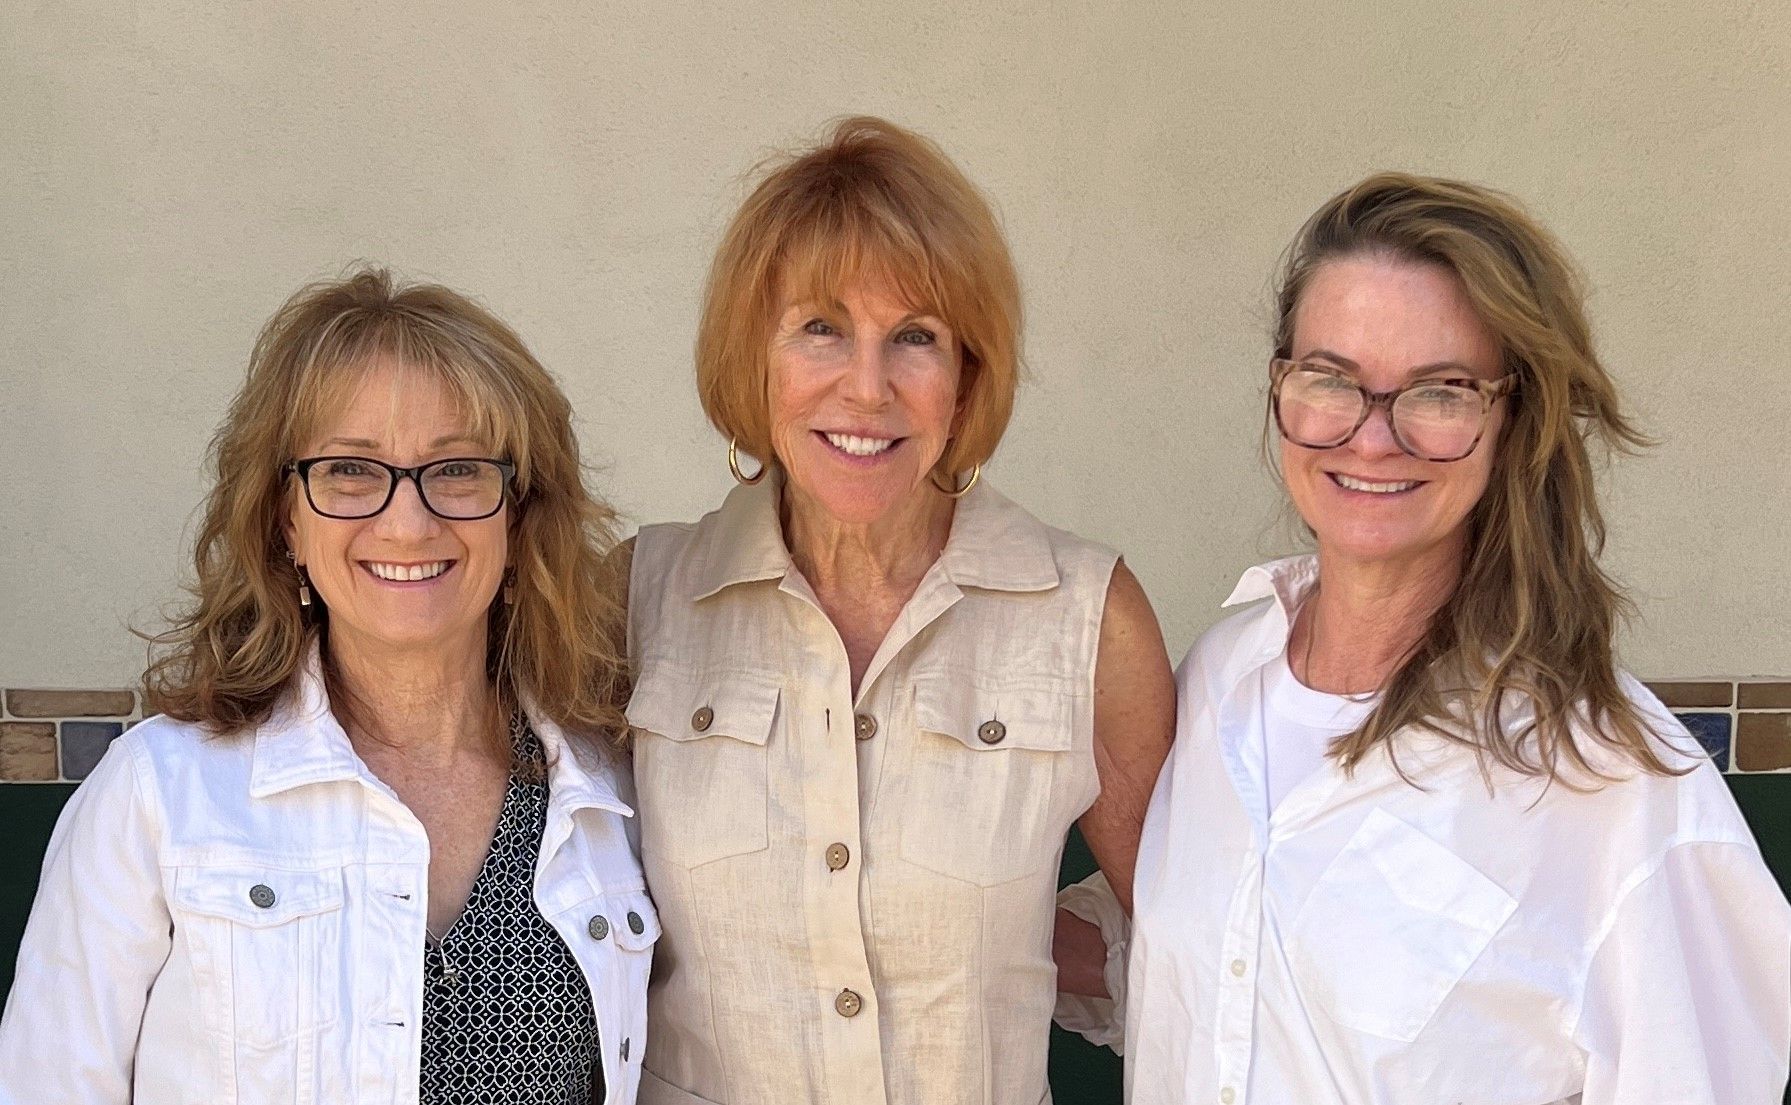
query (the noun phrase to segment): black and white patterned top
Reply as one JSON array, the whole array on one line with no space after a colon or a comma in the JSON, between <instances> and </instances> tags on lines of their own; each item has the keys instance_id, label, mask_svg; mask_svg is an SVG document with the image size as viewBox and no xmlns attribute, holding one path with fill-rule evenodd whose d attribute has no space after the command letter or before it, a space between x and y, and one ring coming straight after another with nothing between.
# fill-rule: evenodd
<instances>
[{"instance_id":1,"label":"black and white patterned top","mask_svg":"<svg viewBox=\"0 0 1791 1105\"><path fill-rule=\"evenodd\" d=\"M520 763L534 767L535 782L524 771L512 774L491 846L461 915L441 941L426 941L421 1066L420 1105L585 1105L602 1099L597 1028L591 995L580 967L558 933L541 915L533 899L533 878L549 805L540 740L519 715L511 727Z\"/></svg>"}]
</instances>

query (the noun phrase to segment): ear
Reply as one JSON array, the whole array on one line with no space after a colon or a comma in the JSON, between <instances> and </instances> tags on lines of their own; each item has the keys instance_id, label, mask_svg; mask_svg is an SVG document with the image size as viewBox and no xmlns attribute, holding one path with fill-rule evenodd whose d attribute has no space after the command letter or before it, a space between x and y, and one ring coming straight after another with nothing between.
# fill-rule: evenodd
<instances>
[{"instance_id":1,"label":"ear","mask_svg":"<svg viewBox=\"0 0 1791 1105\"><path fill-rule=\"evenodd\" d=\"M289 477L289 482L282 495L284 502L280 512L279 525L287 549L293 552L297 564L302 567L303 561L298 549L297 534L298 528L296 519L299 511L306 508L301 501L302 493L291 483Z\"/></svg>"}]
</instances>

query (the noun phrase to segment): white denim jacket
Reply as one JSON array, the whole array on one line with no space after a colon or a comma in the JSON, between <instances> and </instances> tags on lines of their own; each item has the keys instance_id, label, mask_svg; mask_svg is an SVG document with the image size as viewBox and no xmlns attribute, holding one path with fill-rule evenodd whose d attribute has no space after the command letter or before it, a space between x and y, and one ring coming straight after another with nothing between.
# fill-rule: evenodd
<instances>
[{"instance_id":1,"label":"white denim jacket","mask_svg":"<svg viewBox=\"0 0 1791 1105\"><path fill-rule=\"evenodd\" d=\"M0 1028L0 1104L408 1105L418 1100L429 845L422 824L357 757L328 706L313 660L291 699L251 733L222 739L164 717L151 718L120 737L65 808L52 838ZM549 761L549 807L535 879L535 901L576 957L591 988L609 1104L633 1105L645 1048L645 1001L652 947L661 929L638 864L627 767L530 712Z\"/></svg>"}]
</instances>

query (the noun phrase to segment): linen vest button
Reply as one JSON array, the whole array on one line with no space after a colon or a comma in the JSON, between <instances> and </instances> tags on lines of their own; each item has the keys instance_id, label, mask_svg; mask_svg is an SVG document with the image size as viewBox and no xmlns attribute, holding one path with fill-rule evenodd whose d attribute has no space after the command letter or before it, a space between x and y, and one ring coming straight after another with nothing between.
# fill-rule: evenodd
<instances>
[{"instance_id":1,"label":"linen vest button","mask_svg":"<svg viewBox=\"0 0 1791 1105\"><path fill-rule=\"evenodd\" d=\"M644 921L637 912L631 911L627 913L626 920L629 930L636 935L641 935L644 931Z\"/></svg>"},{"instance_id":2,"label":"linen vest button","mask_svg":"<svg viewBox=\"0 0 1791 1105\"><path fill-rule=\"evenodd\" d=\"M710 706L704 706L697 709L692 715L691 724L693 730L699 733L706 732L712 724L714 719L714 712Z\"/></svg>"},{"instance_id":3,"label":"linen vest button","mask_svg":"<svg viewBox=\"0 0 1791 1105\"><path fill-rule=\"evenodd\" d=\"M600 915L596 915L589 920L587 928L588 933L593 939L602 940L608 936L610 927L606 918Z\"/></svg>"},{"instance_id":4,"label":"linen vest button","mask_svg":"<svg viewBox=\"0 0 1791 1105\"><path fill-rule=\"evenodd\" d=\"M847 845L840 843L834 843L827 847L825 854L825 861L829 871L837 871L842 869L850 863L850 851Z\"/></svg>"},{"instance_id":5,"label":"linen vest button","mask_svg":"<svg viewBox=\"0 0 1791 1105\"><path fill-rule=\"evenodd\" d=\"M834 1005L836 1010L841 1016L849 1018L856 1016L862 1009L862 998L855 992L849 989L843 989L836 998Z\"/></svg>"},{"instance_id":6,"label":"linen vest button","mask_svg":"<svg viewBox=\"0 0 1791 1105\"><path fill-rule=\"evenodd\" d=\"M1005 724L998 720L991 720L984 723L978 728L977 735L983 743L992 745L999 743L1004 740L1007 732Z\"/></svg>"},{"instance_id":7,"label":"linen vest button","mask_svg":"<svg viewBox=\"0 0 1791 1105\"><path fill-rule=\"evenodd\" d=\"M855 739L862 741L871 739L876 733L878 727L875 718L867 714L860 713L855 715Z\"/></svg>"},{"instance_id":8,"label":"linen vest button","mask_svg":"<svg viewBox=\"0 0 1791 1105\"><path fill-rule=\"evenodd\" d=\"M249 890L249 898L253 905L262 909L271 908L277 900L277 896L274 890L265 884L256 884Z\"/></svg>"}]
</instances>

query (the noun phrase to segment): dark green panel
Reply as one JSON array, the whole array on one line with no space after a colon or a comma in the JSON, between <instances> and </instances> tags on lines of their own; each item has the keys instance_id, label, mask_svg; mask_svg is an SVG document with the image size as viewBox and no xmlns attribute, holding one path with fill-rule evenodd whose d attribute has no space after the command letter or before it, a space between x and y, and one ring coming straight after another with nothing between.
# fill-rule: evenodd
<instances>
[{"instance_id":1,"label":"dark green panel","mask_svg":"<svg viewBox=\"0 0 1791 1105\"><path fill-rule=\"evenodd\" d=\"M0 784L0 830L8 844L0 854L0 993L9 992L13 980L17 949L38 883L43 856L59 812L75 788L73 784Z\"/></svg>"}]
</instances>

